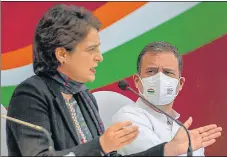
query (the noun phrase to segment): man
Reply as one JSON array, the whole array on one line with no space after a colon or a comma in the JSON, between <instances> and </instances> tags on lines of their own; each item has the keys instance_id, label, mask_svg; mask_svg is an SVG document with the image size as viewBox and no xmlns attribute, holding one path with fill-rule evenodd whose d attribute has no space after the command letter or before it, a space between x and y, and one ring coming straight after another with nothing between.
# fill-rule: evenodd
<instances>
[{"instance_id":1,"label":"man","mask_svg":"<svg viewBox=\"0 0 227 157\"><path fill-rule=\"evenodd\" d=\"M100 26L99 20L93 16L91 12L83 8L75 6L57 5L48 10L40 20L36 28L33 49L34 58L33 62L35 75L27 79L16 88L11 99L8 110L8 115L12 117L44 127L51 135L55 148L54 156L63 156L68 154L72 154L78 156L84 156L119 155L114 152L123 146L132 142L136 137L138 133L138 126L131 126L131 122L121 122L113 125L105 130L102 124L102 121L99 115L96 100L85 85L86 82L92 82L95 78L95 69L103 59L102 55L99 48L100 42L98 33ZM9 156L50 156L54 154L48 151L48 141L46 136L39 132L17 124L7 122L7 138L8 142ZM182 129L174 138L170 143L163 143L153 148L150 148L144 152L136 154L134 156L149 156L154 155L158 156L169 155L176 155L187 151L187 139ZM193 149L197 149L203 146L205 147L214 143L216 138L220 135L220 128L214 125L207 126L197 129L208 134L200 134L191 132L194 138L193 143ZM189 119L185 124L188 128L191 123ZM208 137L214 135L209 139L200 139L203 137ZM172 149L178 145L180 149ZM209 130L215 131L209 134Z\"/></svg>"},{"instance_id":2,"label":"man","mask_svg":"<svg viewBox=\"0 0 227 157\"><path fill-rule=\"evenodd\" d=\"M137 88L140 94L150 102L170 115L176 119L177 119L181 116L173 109L173 104L176 97L182 89L185 81L185 79L182 75L182 69L183 65L182 58L177 49L173 46L166 42L152 42L145 47L142 51L138 57L137 64L137 74L134 75L134 81ZM139 134L135 140L130 144L125 146L119 151L123 154L129 154L138 152L146 150L146 149L160 144L161 143L171 141L179 129L180 127L179 125L158 111L156 109L139 98L138 99L135 104L130 104L125 106L118 111L113 117L113 122L117 122L121 121L128 120L132 122L137 126L139 126ZM197 156L204 156L204 148L196 151L193 154Z\"/></svg>"}]
</instances>

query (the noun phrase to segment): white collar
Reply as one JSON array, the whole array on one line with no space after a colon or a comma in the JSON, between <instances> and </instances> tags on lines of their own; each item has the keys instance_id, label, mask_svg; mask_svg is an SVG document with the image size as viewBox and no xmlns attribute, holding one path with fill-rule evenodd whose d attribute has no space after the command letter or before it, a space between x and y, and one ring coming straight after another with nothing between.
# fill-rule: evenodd
<instances>
[{"instance_id":1,"label":"white collar","mask_svg":"<svg viewBox=\"0 0 227 157\"><path fill-rule=\"evenodd\" d=\"M158 118L165 118L166 120L166 116L163 114L154 110L153 108L147 105L139 98L138 98L135 104L137 106L144 109L145 110L154 116ZM173 116L172 114L173 118L178 119L179 119L180 115L180 114L176 112L176 111L172 109Z\"/></svg>"}]
</instances>

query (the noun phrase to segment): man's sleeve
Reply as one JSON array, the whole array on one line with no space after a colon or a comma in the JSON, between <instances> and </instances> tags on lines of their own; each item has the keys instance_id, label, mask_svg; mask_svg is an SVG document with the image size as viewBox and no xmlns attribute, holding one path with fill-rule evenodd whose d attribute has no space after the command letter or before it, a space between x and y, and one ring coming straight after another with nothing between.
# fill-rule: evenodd
<instances>
[{"instance_id":1,"label":"man's sleeve","mask_svg":"<svg viewBox=\"0 0 227 157\"><path fill-rule=\"evenodd\" d=\"M148 150L150 148L160 144L163 143L160 139L154 132L152 128L152 125L148 119L142 115L139 114L135 112L131 112L119 111L113 116L112 121L113 123L117 122L126 121L130 121L135 125L139 127L139 133L137 137L132 143L125 146L121 149L118 152L123 155L133 154L136 153Z\"/></svg>"}]
</instances>

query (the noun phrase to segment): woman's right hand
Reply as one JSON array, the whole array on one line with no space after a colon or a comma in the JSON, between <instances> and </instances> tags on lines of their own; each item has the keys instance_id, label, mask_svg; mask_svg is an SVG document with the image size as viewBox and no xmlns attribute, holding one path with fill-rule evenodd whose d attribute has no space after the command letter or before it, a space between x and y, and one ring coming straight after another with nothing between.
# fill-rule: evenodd
<instances>
[{"instance_id":1,"label":"woman's right hand","mask_svg":"<svg viewBox=\"0 0 227 157\"><path fill-rule=\"evenodd\" d=\"M139 131L137 126L133 126L131 122L127 121L123 122L116 123L109 127L100 138L100 144L104 153L109 153L113 151L115 151L121 148L126 145L131 143L137 136Z\"/></svg>"}]
</instances>

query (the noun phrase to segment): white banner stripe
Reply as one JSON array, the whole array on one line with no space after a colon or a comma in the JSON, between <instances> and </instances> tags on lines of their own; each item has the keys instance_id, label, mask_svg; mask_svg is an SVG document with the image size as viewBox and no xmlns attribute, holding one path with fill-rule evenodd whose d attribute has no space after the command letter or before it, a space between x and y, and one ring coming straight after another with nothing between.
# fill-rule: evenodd
<instances>
[{"instance_id":1,"label":"white banner stripe","mask_svg":"<svg viewBox=\"0 0 227 157\"><path fill-rule=\"evenodd\" d=\"M1 77L1 86L8 86L17 85L26 79L33 75L34 75L33 69L33 65L31 64L24 66L8 70L5 70L1 71L2 76Z\"/></svg>"}]
</instances>

